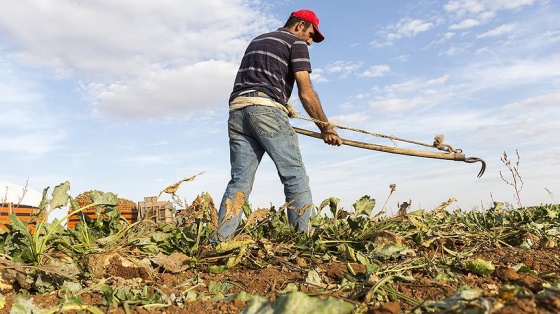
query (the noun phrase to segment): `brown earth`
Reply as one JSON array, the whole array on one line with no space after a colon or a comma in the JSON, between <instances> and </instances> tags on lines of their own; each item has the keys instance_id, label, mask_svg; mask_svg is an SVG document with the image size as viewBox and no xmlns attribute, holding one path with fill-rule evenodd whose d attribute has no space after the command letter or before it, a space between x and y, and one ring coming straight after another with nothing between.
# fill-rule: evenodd
<instances>
[{"instance_id":1,"label":"brown earth","mask_svg":"<svg viewBox=\"0 0 560 314\"><path fill-rule=\"evenodd\" d=\"M220 274L209 273L203 269L188 269L179 273L154 272L150 273L141 267L123 266L113 252L109 256L111 262L106 268L101 277L114 286L118 285L143 287L147 286L153 291L157 290L168 295L183 295L188 288L200 295L210 295L208 284L212 282L227 283L232 284L229 294L236 294L244 291L250 294L264 296L272 301L287 288L290 283L296 283L301 291L322 297L331 296L344 298L348 295L334 288L348 275L349 266L357 277L364 274L365 268L362 264L337 261L283 256L275 256L267 266L251 264L251 257L240 264ZM434 281L431 274L421 271L413 272L414 281L392 283L396 291L420 301L441 299L450 296L462 286L481 289L483 296L502 304L501 308L495 308L490 313L560 313L560 293L554 293L543 296L537 293L543 290L543 284L557 282L560 264L560 248L528 250L508 247L479 250L475 255L492 261L496 268L492 275L482 276L471 273L460 274L458 281ZM248 304L240 300L222 301L213 301L209 298L199 298L192 301L186 301L182 307L175 305L159 308L146 309L137 307L130 308L130 313L238 313ZM367 313L382 313L393 314L410 312L414 307L403 300L388 300L367 309ZM34 305L43 308L55 306L64 298L64 293L52 292L41 295L32 295ZM98 292L86 292L81 294L82 301L86 304L96 305L107 313L125 313L124 308L108 308L99 305L104 296ZM310 269L315 269L321 275L328 293L319 293L321 288L306 283L306 277ZM542 276L515 271L511 266L522 263ZM0 313L8 313L14 300L15 292L4 294L7 303ZM524 290L522 294L513 296L503 291L508 284ZM353 300L345 300L358 304L363 301L363 295ZM550 277L543 278L542 274L555 274ZM436 252L425 252L431 254Z\"/></svg>"}]
</instances>

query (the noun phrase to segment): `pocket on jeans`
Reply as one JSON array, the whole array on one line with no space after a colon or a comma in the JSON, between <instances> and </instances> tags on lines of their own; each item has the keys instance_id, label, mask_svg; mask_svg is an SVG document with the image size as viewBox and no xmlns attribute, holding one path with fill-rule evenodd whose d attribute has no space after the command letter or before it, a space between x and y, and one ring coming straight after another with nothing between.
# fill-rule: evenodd
<instances>
[{"instance_id":1,"label":"pocket on jeans","mask_svg":"<svg viewBox=\"0 0 560 314\"><path fill-rule=\"evenodd\" d=\"M268 137L275 137L281 132L282 128L282 118L276 109L267 109L262 110L254 111L250 113L250 118L253 125L255 129L259 136Z\"/></svg>"}]
</instances>

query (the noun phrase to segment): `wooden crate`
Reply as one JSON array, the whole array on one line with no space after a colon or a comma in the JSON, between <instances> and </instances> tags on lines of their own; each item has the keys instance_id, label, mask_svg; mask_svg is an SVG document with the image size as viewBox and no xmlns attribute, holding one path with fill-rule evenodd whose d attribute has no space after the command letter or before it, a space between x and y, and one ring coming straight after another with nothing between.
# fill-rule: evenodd
<instances>
[{"instance_id":1,"label":"wooden crate","mask_svg":"<svg viewBox=\"0 0 560 314\"><path fill-rule=\"evenodd\" d=\"M126 199L118 198L118 203L117 207L120 211L122 217L126 219L130 223L135 223L138 219L138 211L136 205L136 203ZM80 207L78 208L70 207L68 213L70 213L78 209L91 204L92 203L90 195L92 191L89 191L82 193L76 197L76 201ZM80 222L80 215L76 214L69 217L67 225L68 228L75 228L76 224ZM98 217L96 213L96 209L92 207L80 212L86 215L93 220L96 220ZM102 208L100 212L103 215L105 211L105 208ZM103 194L103 192L97 191L98 193Z\"/></svg>"},{"instance_id":2,"label":"wooden crate","mask_svg":"<svg viewBox=\"0 0 560 314\"><path fill-rule=\"evenodd\" d=\"M28 226L29 230L33 232L35 227L35 221L31 222L31 218L39 212L39 209L40 208L26 205L19 205L11 203L0 203L0 229L8 230L6 226L10 224L9 218L10 214L15 214L23 222L28 222ZM44 221L45 217L44 216L40 219Z\"/></svg>"},{"instance_id":3,"label":"wooden crate","mask_svg":"<svg viewBox=\"0 0 560 314\"><path fill-rule=\"evenodd\" d=\"M140 201L138 204L139 212L139 220L150 220L156 222L162 222L169 223L173 221L175 214L176 210L171 202L167 201L158 201L156 196L151 196L147 197L144 197L144 201Z\"/></svg>"}]
</instances>

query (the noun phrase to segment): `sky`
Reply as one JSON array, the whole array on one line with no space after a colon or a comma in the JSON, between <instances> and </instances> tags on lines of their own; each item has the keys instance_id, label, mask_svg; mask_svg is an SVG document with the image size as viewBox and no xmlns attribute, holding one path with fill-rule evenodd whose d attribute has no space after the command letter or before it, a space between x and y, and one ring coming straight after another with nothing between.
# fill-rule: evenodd
<instances>
[{"instance_id":1,"label":"sky","mask_svg":"<svg viewBox=\"0 0 560 314\"><path fill-rule=\"evenodd\" d=\"M229 153L227 133L228 100L243 51L254 36L280 28L292 11L305 8L317 12L325 41L310 47L313 85L329 118L337 124L431 144L436 134L444 134L446 143L462 150L466 156L483 158L488 164L483 178L477 178L480 164L395 155L345 146L333 147L311 137L298 137L316 206L329 197L339 198L341 207L350 211L355 201L366 195L378 200L376 209L394 213L403 202L411 202L411 208L431 210L451 198L457 199L448 209L487 210L495 200L518 206L511 172L501 160L505 151L523 183L519 199L524 206L554 203L560 198L560 104L560 3L550 0L294 1L227 0L179 1L122 1L19 0L0 3L0 180L39 191L69 180L73 197L90 189L116 193L120 197L135 201L157 194L168 185L202 172L195 180L183 183L176 194L189 204L199 193L208 192L218 204L229 179ZM263 158L249 201L254 208L284 205L283 189L270 158ZM436 150L348 131L338 131L343 138L401 148ZM316 131L315 125L304 120L293 119L291 124ZM295 91L292 96L295 108L303 115L304 111ZM397 185L392 195L390 184Z\"/></svg>"}]
</instances>

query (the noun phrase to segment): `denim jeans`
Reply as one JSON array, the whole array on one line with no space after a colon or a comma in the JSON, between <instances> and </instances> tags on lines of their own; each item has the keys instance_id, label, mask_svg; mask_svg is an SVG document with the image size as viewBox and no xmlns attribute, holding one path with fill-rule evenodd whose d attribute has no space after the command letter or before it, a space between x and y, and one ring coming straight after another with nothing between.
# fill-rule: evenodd
<instances>
[{"instance_id":1,"label":"denim jeans","mask_svg":"<svg viewBox=\"0 0 560 314\"><path fill-rule=\"evenodd\" d=\"M231 179L228 184L220 205L219 214L219 227L217 237L219 242L231 237L240 223L243 211L232 217L225 217L226 213L225 203L228 198L233 204L233 198L236 192L244 192L246 202L252 189L257 168L265 152L269 155L276 167L281 181L284 187L285 200L289 205L287 211L289 224L293 227L297 227L298 231L308 232L309 219L313 206L312 197L309 185L309 179L306 173L300 152L297 136L290 124L286 113L280 109L275 107L253 105L230 112L228 123L231 171Z\"/></svg>"}]
</instances>

